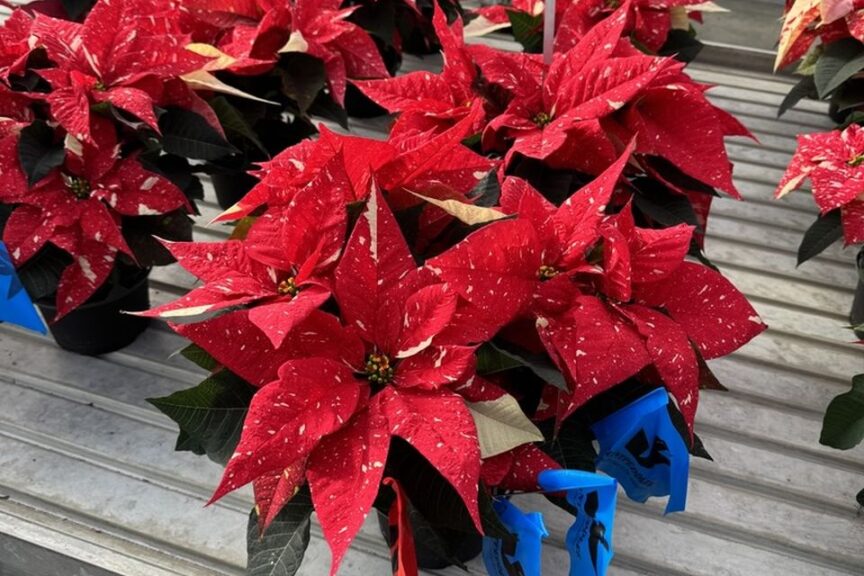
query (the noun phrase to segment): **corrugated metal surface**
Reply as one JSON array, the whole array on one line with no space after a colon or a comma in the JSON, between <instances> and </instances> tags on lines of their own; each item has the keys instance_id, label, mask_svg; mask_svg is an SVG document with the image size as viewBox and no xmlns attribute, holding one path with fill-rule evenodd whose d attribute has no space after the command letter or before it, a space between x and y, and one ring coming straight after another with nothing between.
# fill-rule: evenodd
<instances>
[{"instance_id":1,"label":"corrugated metal surface","mask_svg":"<svg viewBox=\"0 0 864 576\"><path fill-rule=\"evenodd\" d=\"M614 574L830 576L864 574L864 527L853 498L864 485L864 449L838 453L817 445L821 414L831 397L847 388L850 375L864 370L864 354L849 343L850 334L843 330L855 280L851 251L834 247L800 269L795 269L795 248L816 210L806 194L794 194L784 202L773 202L770 194L794 148L796 132L829 128L822 104L805 103L778 122L775 109L791 84L769 76L701 65L690 70L698 80L716 84L713 101L741 118L757 135L762 145L738 139L730 145L738 183L748 202L717 201L709 235L708 254L753 301L772 329L732 357L711 363L731 392L704 394L696 427L717 462L693 461L688 512L663 518L661 501L642 506L622 500L616 521ZM171 356L184 342L162 326L155 326L129 348L100 358L84 358L60 351L51 341L5 326L0 327L0 574L55 575L75 574L174 575L241 574L245 559L245 524L250 502L248 494L232 495L211 508L202 508L219 477L219 467L191 455L174 453L175 427L146 404L145 399L198 383L202 373L181 358ZM389 564L375 526L368 522L344 566L345 575L385 574ZM194 279L174 266L152 273L153 302L170 300L191 287ZM550 510L551 545L546 550L546 574L566 574L566 554L561 546L568 519ZM330 556L318 532L314 536L302 574L325 575ZM200 226L195 230L200 240L225 239L227 228ZM358 132L380 134L380 123L357 124ZM202 223L218 212L214 204L204 202ZM536 498L525 506L547 507Z\"/></svg>"}]
</instances>

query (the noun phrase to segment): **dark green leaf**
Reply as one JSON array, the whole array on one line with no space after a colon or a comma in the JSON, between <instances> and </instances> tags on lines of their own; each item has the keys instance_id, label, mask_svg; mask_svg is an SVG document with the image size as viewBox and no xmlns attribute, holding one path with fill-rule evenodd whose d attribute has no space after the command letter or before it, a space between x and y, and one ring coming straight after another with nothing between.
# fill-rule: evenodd
<instances>
[{"instance_id":1,"label":"dark green leaf","mask_svg":"<svg viewBox=\"0 0 864 576\"><path fill-rule=\"evenodd\" d=\"M514 39L521 44L526 52L533 53L539 53L542 49L542 34L543 14L535 16L525 12L512 10L508 10L507 13L511 26Z\"/></svg>"},{"instance_id":2,"label":"dark green leaf","mask_svg":"<svg viewBox=\"0 0 864 576\"><path fill-rule=\"evenodd\" d=\"M691 455L711 461L713 461L713 459L705 447L700 437L695 432L692 436L692 440L684 417L674 402L670 401L667 407L671 422L683 440Z\"/></svg>"},{"instance_id":3,"label":"dark green leaf","mask_svg":"<svg viewBox=\"0 0 864 576\"><path fill-rule=\"evenodd\" d=\"M693 441L690 446L690 454L696 457L698 457L706 460L713 461L713 458L710 454L705 447L703 442L699 436L694 433L693 437Z\"/></svg>"},{"instance_id":4,"label":"dark green leaf","mask_svg":"<svg viewBox=\"0 0 864 576\"><path fill-rule=\"evenodd\" d=\"M481 522L485 536L502 540L507 544L515 544L516 539L516 535L512 533L502 521L494 509L492 498L483 486L481 486L478 501Z\"/></svg>"},{"instance_id":5,"label":"dark green leaf","mask_svg":"<svg viewBox=\"0 0 864 576\"><path fill-rule=\"evenodd\" d=\"M654 195L635 194L633 200L635 207L641 212L663 227L669 227L684 223L698 227L698 219L689 200L685 196L674 194L668 194L661 197Z\"/></svg>"},{"instance_id":6,"label":"dark green leaf","mask_svg":"<svg viewBox=\"0 0 864 576\"><path fill-rule=\"evenodd\" d=\"M842 450L851 449L860 443L864 437L864 373L853 378L851 391L836 396L830 403L825 414L820 440L821 444Z\"/></svg>"},{"instance_id":7,"label":"dark green leaf","mask_svg":"<svg viewBox=\"0 0 864 576\"><path fill-rule=\"evenodd\" d=\"M701 263L717 272L720 272L719 268L708 258L698 240L696 237L692 237L689 250L688 251L688 255L697 259Z\"/></svg>"},{"instance_id":8,"label":"dark green leaf","mask_svg":"<svg viewBox=\"0 0 864 576\"><path fill-rule=\"evenodd\" d=\"M236 108L223 96L218 96L209 101L210 106L212 107L227 135L247 140L260 150L266 156L268 156L268 151L255 132L247 122L242 113Z\"/></svg>"},{"instance_id":9,"label":"dark green leaf","mask_svg":"<svg viewBox=\"0 0 864 576\"><path fill-rule=\"evenodd\" d=\"M563 422L558 432L557 436L553 437L554 431L554 422L551 420L540 424L541 429L548 441L538 446L564 468L568 469L583 470L592 472L596 470L595 464L597 456L593 443L594 436L586 422L577 416L573 416Z\"/></svg>"},{"instance_id":10,"label":"dark green leaf","mask_svg":"<svg viewBox=\"0 0 864 576\"><path fill-rule=\"evenodd\" d=\"M423 516L448 542L452 541L450 534L463 535L476 533L476 528L461 497L447 480L415 449L402 439L393 438L384 476L390 476L397 480L411 502Z\"/></svg>"},{"instance_id":11,"label":"dark green leaf","mask_svg":"<svg viewBox=\"0 0 864 576\"><path fill-rule=\"evenodd\" d=\"M858 111L856 110L846 116L842 121L838 127L838 129L844 129L852 124L864 124L864 112ZM832 120L838 121L838 118L832 118ZM830 115L830 108L829 113Z\"/></svg>"},{"instance_id":12,"label":"dark green leaf","mask_svg":"<svg viewBox=\"0 0 864 576\"><path fill-rule=\"evenodd\" d=\"M491 345L487 344L480 347L476 352L477 360L477 373L481 375L487 375L522 367L525 365L518 360L498 350Z\"/></svg>"},{"instance_id":13,"label":"dark green leaf","mask_svg":"<svg viewBox=\"0 0 864 576\"><path fill-rule=\"evenodd\" d=\"M260 532L258 516L254 508L250 514L247 530L247 549L248 553L247 576L294 576L299 569L310 540L311 515L313 511L313 505L308 488L304 487L283 508L262 536Z\"/></svg>"},{"instance_id":14,"label":"dark green leaf","mask_svg":"<svg viewBox=\"0 0 864 576\"><path fill-rule=\"evenodd\" d=\"M179 391L167 397L150 399L148 401L176 422L182 431L188 435L188 444L199 446L213 460L220 463L226 463L234 451L239 439L244 419L255 389L240 378L225 369L208 378L195 387L190 389Z\"/></svg>"},{"instance_id":15,"label":"dark green leaf","mask_svg":"<svg viewBox=\"0 0 864 576\"><path fill-rule=\"evenodd\" d=\"M546 355L534 354L509 343L502 342L498 342L490 345L494 350L503 355L529 369L540 378L549 384L561 390L568 391L568 386L563 375Z\"/></svg>"},{"instance_id":16,"label":"dark green leaf","mask_svg":"<svg viewBox=\"0 0 864 576\"><path fill-rule=\"evenodd\" d=\"M88 13L95 3L96 0L60 0L70 20L74 21L78 21L87 13Z\"/></svg>"},{"instance_id":17,"label":"dark green leaf","mask_svg":"<svg viewBox=\"0 0 864 576\"><path fill-rule=\"evenodd\" d=\"M493 170L488 174L469 192L468 197L476 206L487 207L494 207L499 206L501 190L500 185L496 171Z\"/></svg>"},{"instance_id":18,"label":"dark green leaf","mask_svg":"<svg viewBox=\"0 0 864 576\"><path fill-rule=\"evenodd\" d=\"M218 368L219 364L208 352L193 343L181 350L180 353L183 357L192 362L201 368L211 372Z\"/></svg>"},{"instance_id":19,"label":"dark green leaf","mask_svg":"<svg viewBox=\"0 0 864 576\"><path fill-rule=\"evenodd\" d=\"M798 252L798 266L818 255L835 242L843 237L843 232L840 209L836 209L824 215L820 215L804 234Z\"/></svg>"},{"instance_id":20,"label":"dark green leaf","mask_svg":"<svg viewBox=\"0 0 864 576\"><path fill-rule=\"evenodd\" d=\"M186 158L204 160L215 160L237 152L236 148L229 143L200 115L189 110L173 107L169 107L159 118L159 125L162 136L162 144L165 152Z\"/></svg>"},{"instance_id":21,"label":"dark green leaf","mask_svg":"<svg viewBox=\"0 0 864 576\"><path fill-rule=\"evenodd\" d=\"M856 496L856 500L859 505L859 506L864 507L864 489L862 489L862 490L858 492Z\"/></svg>"},{"instance_id":22,"label":"dark green leaf","mask_svg":"<svg viewBox=\"0 0 864 576\"><path fill-rule=\"evenodd\" d=\"M27 177L29 186L33 186L45 177L54 169L62 165L65 159L65 151L62 142L55 141L54 131L44 121L38 120L21 130L18 145L18 153L20 164Z\"/></svg>"},{"instance_id":23,"label":"dark green leaf","mask_svg":"<svg viewBox=\"0 0 864 576\"><path fill-rule=\"evenodd\" d=\"M194 440L189 434L182 430L180 430L175 446L175 451L188 451L198 455L205 455L206 451L202 445Z\"/></svg>"},{"instance_id":24,"label":"dark green leaf","mask_svg":"<svg viewBox=\"0 0 864 576\"><path fill-rule=\"evenodd\" d=\"M695 31L691 26L689 30L674 29L669 31L666 42L659 52L660 56L671 56L682 62L688 63L693 61L699 54L702 50L704 46L695 36Z\"/></svg>"},{"instance_id":25,"label":"dark green leaf","mask_svg":"<svg viewBox=\"0 0 864 576\"><path fill-rule=\"evenodd\" d=\"M301 114L306 115L320 93L326 86L326 74L323 62L316 58L306 54L294 53L282 57L280 69L283 93L296 102Z\"/></svg>"},{"instance_id":26,"label":"dark green leaf","mask_svg":"<svg viewBox=\"0 0 864 576\"><path fill-rule=\"evenodd\" d=\"M817 98L818 94L813 76L808 75L802 78L788 93L779 107L777 116L780 117L787 111L795 106L801 100L807 98Z\"/></svg>"},{"instance_id":27,"label":"dark green leaf","mask_svg":"<svg viewBox=\"0 0 864 576\"><path fill-rule=\"evenodd\" d=\"M163 215L142 216L124 219L122 230L124 238L134 254L139 264L143 267L164 266L175 262L174 257L157 238L177 242L187 242L192 240L193 221L183 208Z\"/></svg>"},{"instance_id":28,"label":"dark green leaf","mask_svg":"<svg viewBox=\"0 0 864 576\"><path fill-rule=\"evenodd\" d=\"M411 502L407 495L403 495L410 525L415 543L419 543L426 551L430 552L444 563L450 564L467 571L467 567L457 556L458 545L465 537L464 533L442 530L433 526ZM390 508L395 500L395 493L391 490L381 490L375 504L378 511L381 523L386 526ZM391 546L389 531L384 530L387 543ZM450 540L454 540L455 548L446 536L451 536Z\"/></svg>"},{"instance_id":29,"label":"dark green leaf","mask_svg":"<svg viewBox=\"0 0 864 576\"><path fill-rule=\"evenodd\" d=\"M55 293L61 276L66 267L72 263L72 259L68 254L53 246L48 246L39 252L18 269L18 275L21 282L32 299L37 300L49 297Z\"/></svg>"},{"instance_id":30,"label":"dark green leaf","mask_svg":"<svg viewBox=\"0 0 864 576\"><path fill-rule=\"evenodd\" d=\"M726 392L728 390L719 380L710 368L699 350L693 345L693 350L696 356L699 369L699 385L700 389L720 391Z\"/></svg>"},{"instance_id":31,"label":"dark green leaf","mask_svg":"<svg viewBox=\"0 0 864 576\"><path fill-rule=\"evenodd\" d=\"M844 116L854 109L864 106L864 82L858 79L852 79L839 87L831 97L829 115L832 109L836 110L836 114Z\"/></svg>"},{"instance_id":32,"label":"dark green leaf","mask_svg":"<svg viewBox=\"0 0 864 576\"><path fill-rule=\"evenodd\" d=\"M341 106L327 93L321 92L318 96L308 112L310 116L315 116L333 121L340 125L344 129L348 130L348 116L346 110Z\"/></svg>"},{"instance_id":33,"label":"dark green leaf","mask_svg":"<svg viewBox=\"0 0 864 576\"><path fill-rule=\"evenodd\" d=\"M816 65L814 75L814 81L819 97L824 99L843 83L864 68L864 46L859 42L851 38L846 38L831 43L826 46Z\"/></svg>"}]
</instances>

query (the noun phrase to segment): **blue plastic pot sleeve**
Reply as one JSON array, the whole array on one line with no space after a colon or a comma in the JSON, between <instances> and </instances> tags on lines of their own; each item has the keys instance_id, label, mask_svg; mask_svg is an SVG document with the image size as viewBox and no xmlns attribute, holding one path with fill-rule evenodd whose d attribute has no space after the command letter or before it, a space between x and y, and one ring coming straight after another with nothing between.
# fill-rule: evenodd
<instances>
[{"instance_id":1,"label":"blue plastic pot sleeve","mask_svg":"<svg viewBox=\"0 0 864 576\"><path fill-rule=\"evenodd\" d=\"M47 333L45 324L20 281L5 245L0 241L0 322L9 322L44 334Z\"/></svg>"},{"instance_id":2,"label":"blue plastic pot sleeve","mask_svg":"<svg viewBox=\"0 0 864 576\"><path fill-rule=\"evenodd\" d=\"M617 479L630 499L643 503L651 496L669 496L666 513L685 510L689 469L689 454L686 444L671 420L668 410L669 399L665 389L660 388L653 391L591 426L600 448L597 464L598 469Z\"/></svg>"},{"instance_id":3,"label":"blue plastic pot sleeve","mask_svg":"<svg viewBox=\"0 0 864 576\"><path fill-rule=\"evenodd\" d=\"M568 502L576 511L574 522L567 532L566 543L571 559L569 576L604 576L613 556L612 537L614 525L614 515L617 497L617 483L614 478L593 473L575 470L549 470L541 473L538 478L540 486L548 493L563 493Z\"/></svg>"},{"instance_id":4,"label":"blue plastic pot sleeve","mask_svg":"<svg viewBox=\"0 0 864 576\"><path fill-rule=\"evenodd\" d=\"M517 537L514 545L509 546L499 539L486 537L483 544L483 558L489 576L540 576L542 549L542 540L548 536L541 513L525 513L505 498L494 502L494 508L503 524Z\"/></svg>"}]
</instances>

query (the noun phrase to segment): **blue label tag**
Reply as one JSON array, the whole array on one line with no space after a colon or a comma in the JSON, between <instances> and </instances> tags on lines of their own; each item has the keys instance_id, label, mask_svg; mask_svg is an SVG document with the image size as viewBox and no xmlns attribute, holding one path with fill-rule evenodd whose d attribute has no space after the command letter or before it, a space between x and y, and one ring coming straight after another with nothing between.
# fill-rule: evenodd
<instances>
[{"instance_id":1,"label":"blue label tag","mask_svg":"<svg viewBox=\"0 0 864 576\"><path fill-rule=\"evenodd\" d=\"M613 478L588 472L573 470L548 470L541 473L538 478L539 484L546 492L555 493L559 492L564 493L568 502L576 510L576 517L566 536L566 544L571 557L570 576L604 576L613 556L612 537L614 525L614 515L617 497L617 481Z\"/></svg>"},{"instance_id":2,"label":"blue label tag","mask_svg":"<svg viewBox=\"0 0 864 576\"><path fill-rule=\"evenodd\" d=\"M516 537L516 542L509 546L499 539L486 537L483 543L483 558L489 576L540 576L542 551L542 540L549 535L543 523L541 512L525 513L506 499L494 501L494 508L501 521Z\"/></svg>"},{"instance_id":3,"label":"blue label tag","mask_svg":"<svg viewBox=\"0 0 864 576\"><path fill-rule=\"evenodd\" d=\"M45 334L47 330L45 324L20 281L5 245L0 241L0 322L8 322Z\"/></svg>"},{"instance_id":4,"label":"blue label tag","mask_svg":"<svg viewBox=\"0 0 864 576\"><path fill-rule=\"evenodd\" d=\"M689 452L683 439L671 420L668 410L669 399L665 389L660 388L653 391L595 424L592 428L600 447L596 468L617 479L624 489L628 497L635 501L644 502L651 496L669 496L666 513L685 510L689 469Z\"/></svg>"}]
</instances>

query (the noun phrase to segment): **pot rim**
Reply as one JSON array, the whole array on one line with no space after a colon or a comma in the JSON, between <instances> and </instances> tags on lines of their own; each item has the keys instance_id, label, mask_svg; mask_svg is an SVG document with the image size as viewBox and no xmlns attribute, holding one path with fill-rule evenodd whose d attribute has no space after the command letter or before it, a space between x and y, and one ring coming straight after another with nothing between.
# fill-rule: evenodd
<instances>
[{"instance_id":1,"label":"pot rim","mask_svg":"<svg viewBox=\"0 0 864 576\"><path fill-rule=\"evenodd\" d=\"M141 278L130 287L106 299L85 303L68 313L71 314L79 311L83 311L116 302L131 293L137 290L144 284L148 282L150 272L153 268L138 268L137 272L141 274ZM57 308L56 303L56 295L53 297L47 297L40 299L35 302L36 305L49 311L56 313Z\"/></svg>"}]
</instances>

